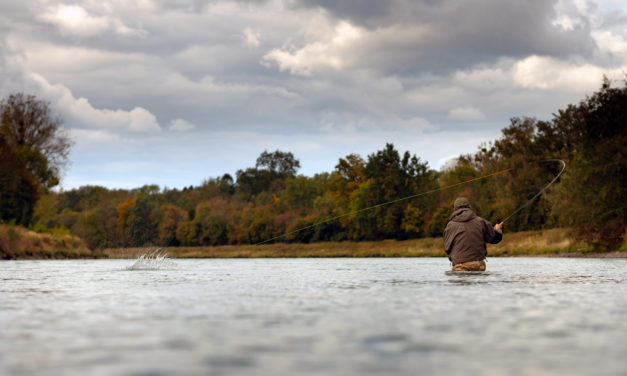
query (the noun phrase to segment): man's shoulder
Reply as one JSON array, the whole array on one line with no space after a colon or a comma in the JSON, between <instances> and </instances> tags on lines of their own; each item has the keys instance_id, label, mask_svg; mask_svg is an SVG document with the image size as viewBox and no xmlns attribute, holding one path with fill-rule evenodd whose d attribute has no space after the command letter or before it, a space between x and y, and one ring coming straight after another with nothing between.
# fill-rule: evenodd
<instances>
[{"instance_id":1,"label":"man's shoulder","mask_svg":"<svg viewBox=\"0 0 627 376\"><path fill-rule=\"evenodd\" d=\"M491 226L491 223L485 219L479 216L474 216L476 217L472 219L475 221L479 221L478 222L484 223Z\"/></svg>"}]
</instances>

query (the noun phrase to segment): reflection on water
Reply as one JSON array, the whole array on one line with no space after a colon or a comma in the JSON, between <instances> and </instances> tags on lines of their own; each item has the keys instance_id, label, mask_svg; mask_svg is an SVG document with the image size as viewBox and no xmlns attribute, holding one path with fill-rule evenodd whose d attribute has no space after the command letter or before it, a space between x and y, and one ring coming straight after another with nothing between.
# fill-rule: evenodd
<instances>
[{"instance_id":1,"label":"reflection on water","mask_svg":"<svg viewBox=\"0 0 627 376\"><path fill-rule=\"evenodd\" d=\"M304 375L390 375L403 374L528 375L624 375L624 356L627 352L627 260L515 258L490 260L486 273L450 273L448 260L443 259L290 259L268 260L174 260L175 267L127 270L134 260L24 261L0 261L0 375Z\"/></svg>"}]
</instances>

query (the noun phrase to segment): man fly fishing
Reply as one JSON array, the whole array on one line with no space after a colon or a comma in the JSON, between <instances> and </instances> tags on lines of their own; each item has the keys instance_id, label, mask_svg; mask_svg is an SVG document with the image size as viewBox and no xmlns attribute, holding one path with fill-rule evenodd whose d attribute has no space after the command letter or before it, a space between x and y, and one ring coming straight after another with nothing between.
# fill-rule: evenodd
<instances>
[{"instance_id":1,"label":"man fly fishing","mask_svg":"<svg viewBox=\"0 0 627 376\"><path fill-rule=\"evenodd\" d=\"M503 222L493 226L486 220L478 216L472 211L469 200L464 197L458 197L454 203L454 210L444 231L444 249L453 265L452 271L484 271L486 268L485 259L487 255L486 243L496 244L500 242L503 236L502 232Z\"/></svg>"}]
</instances>

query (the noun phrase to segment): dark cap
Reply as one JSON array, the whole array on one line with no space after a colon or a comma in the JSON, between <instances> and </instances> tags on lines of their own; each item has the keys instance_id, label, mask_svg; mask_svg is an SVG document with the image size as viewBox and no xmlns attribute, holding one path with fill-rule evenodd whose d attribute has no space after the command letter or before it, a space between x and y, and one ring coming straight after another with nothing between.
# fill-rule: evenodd
<instances>
[{"instance_id":1,"label":"dark cap","mask_svg":"<svg viewBox=\"0 0 627 376\"><path fill-rule=\"evenodd\" d=\"M465 197L460 197L456 199L454 203L454 209L456 209L464 207L469 207L470 205L470 204L469 200Z\"/></svg>"}]
</instances>

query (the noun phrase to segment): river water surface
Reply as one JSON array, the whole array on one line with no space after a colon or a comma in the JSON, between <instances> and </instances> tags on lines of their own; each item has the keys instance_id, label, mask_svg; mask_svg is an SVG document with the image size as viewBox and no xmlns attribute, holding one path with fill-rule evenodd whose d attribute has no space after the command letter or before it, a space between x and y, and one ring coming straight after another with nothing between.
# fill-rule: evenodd
<instances>
[{"instance_id":1,"label":"river water surface","mask_svg":"<svg viewBox=\"0 0 627 376\"><path fill-rule=\"evenodd\" d=\"M445 258L400 258L392 259L229 259L175 260L158 270L127 270L134 260L24 261L0 261L0 375L416 375L420 374L511 375L627 375L627 259L493 258L488 261L488 272L481 274L451 274Z\"/></svg>"}]
</instances>

